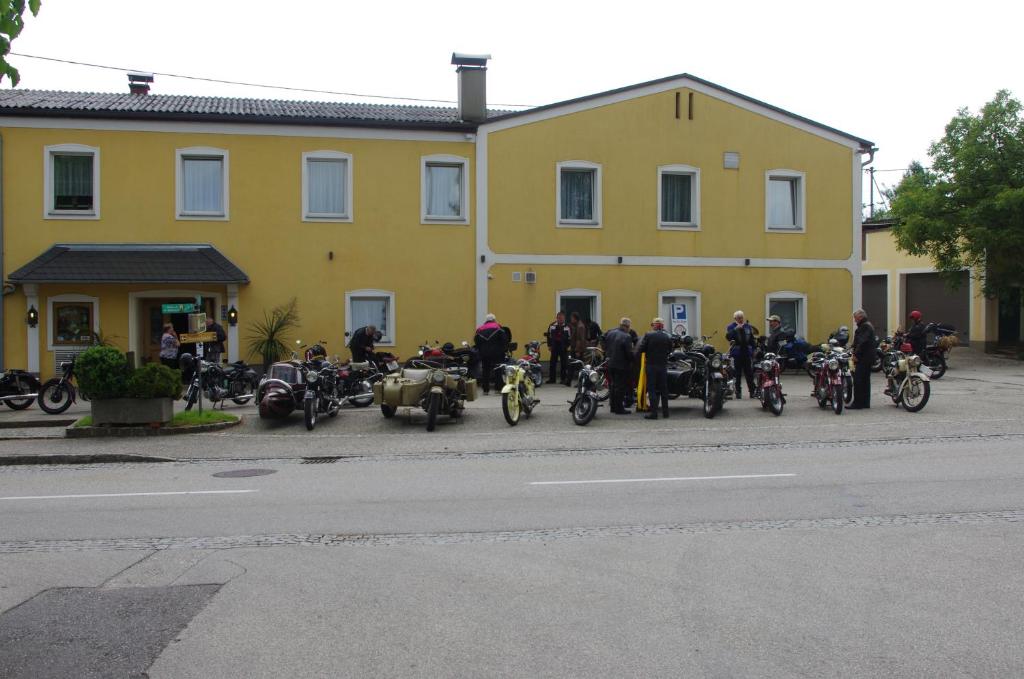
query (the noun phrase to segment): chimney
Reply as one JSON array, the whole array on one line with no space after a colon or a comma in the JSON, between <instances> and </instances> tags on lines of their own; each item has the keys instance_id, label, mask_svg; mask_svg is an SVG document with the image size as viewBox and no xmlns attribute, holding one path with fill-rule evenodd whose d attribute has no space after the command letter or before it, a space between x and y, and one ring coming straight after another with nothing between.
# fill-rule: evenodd
<instances>
[{"instance_id":1,"label":"chimney","mask_svg":"<svg viewBox=\"0 0 1024 679\"><path fill-rule=\"evenodd\" d=\"M459 80L458 95L458 102L459 116L462 121L478 123L486 120L486 66L491 55L476 55L453 53L451 63L456 66Z\"/></svg>"},{"instance_id":2,"label":"chimney","mask_svg":"<svg viewBox=\"0 0 1024 679\"><path fill-rule=\"evenodd\" d=\"M140 95L145 95L149 93L150 87L150 83L154 83L154 77L152 73L128 72L129 89L131 94Z\"/></svg>"}]
</instances>

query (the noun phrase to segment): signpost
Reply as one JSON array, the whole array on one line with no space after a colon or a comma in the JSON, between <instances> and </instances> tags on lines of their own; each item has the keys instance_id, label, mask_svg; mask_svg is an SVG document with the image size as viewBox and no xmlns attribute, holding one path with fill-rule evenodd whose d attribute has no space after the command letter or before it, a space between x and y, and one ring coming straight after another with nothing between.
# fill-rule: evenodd
<instances>
[{"instance_id":1,"label":"signpost","mask_svg":"<svg viewBox=\"0 0 1024 679\"><path fill-rule=\"evenodd\" d=\"M189 303L166 303L161 305L162 314L170 314L191 313L195 312L197 308L195 304Z\"/></svg>"}]
</instances>

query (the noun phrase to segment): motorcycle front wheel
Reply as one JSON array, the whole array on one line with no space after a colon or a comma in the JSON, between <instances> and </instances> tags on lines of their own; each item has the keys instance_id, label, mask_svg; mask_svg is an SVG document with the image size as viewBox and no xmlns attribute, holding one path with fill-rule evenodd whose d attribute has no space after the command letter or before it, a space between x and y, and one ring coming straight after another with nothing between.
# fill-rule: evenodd
<instances>
[{"instance_id":1,"label":"motorcycle front wheel","mask_svg":"<svg viewBox=\"0 0 1024 679\"><path fill-rule=\"evenodd\" d=\"M916 375L911 375L908 384L901 397L901 403L904 409L908 412L918 412L924 408L928 401L930 396L930 383L925 381Z\"/></svg>"},{"instance_id":2,"label":"motorcycle front wheel","mask_svg":"<svg viewBox=\"0 0 1024 679\"><path fill-rule=\"evenodd\" d=\"M185 395L185 410L189 412L196 403L198 399L198 387L193 383L188 388Z\"/></svg>"},{"instance_id":3,"label":"motorcycle front wheel","mask_svg":"<svg viewBox=\"0 0 1024 679\"><path fill-rule=\"evenodd\" d=\"M844 392L845 390L842 384L834 384L831 388L831 402L833 411L837 415L841 415L844 407Z\"/></svg>"},{"instance_id":4,"label":"motorcycle front wheel","mask_svg":"<svg viewBox=\"0 0 1024 679\"><path fill-rule=\"evenodd\" d=\"M781 415L784 407L780 388L777 384L767 389L767 395L766 397L769 410L776 416Z\"/></svg>"},{"instance_id":5,"label":"motorcycle front wheel","mask_svg":"<svg viewBox=\"0 0 1024 679\"><path fill-rule=\"evenodd\" d=\"M427 423L426 428L428 432L434 431L441 404L441 394L430 394L427 409Z\"/></svg>"},{"instance_id":6,"label":"motorcycle front wheel","mask_svg":"<svg viewBox=\"0 0 1024 679\"><path fill-rule=\"evenodd\" d=\"M584 426L590 422L595 416L597 408L597 400L592 396L588 394L583 394L578 397L572 408L572 415L574 423L580 426Z\"/></svg>"},{"instance_id":7,"label":"motorcycle front wheel","mask_svg":"<svg viewBox=\"0 0 1024 679\"><path fill-rule=\"evenodd\" d=\"M304 420L306 428L311 431L315 428L318 417L318 409L315 397L314 399L304 399Z\"/></svg>"},{"instance_id":8,"label":"motorcycle front wheel","mask_svg":"<svg viewBox=\"0 0 1024 679\"><path fill-rule=\"evenodd\" d=\"M37 398L39 407L45 412L49 414L60 414L67 410L75 399L74 389L69 383L62 383L59 379L55 378L46 382L42 387Z\"/></svg>"},{"instance_id":9,"label":"motorcycle front wheel","mask_svg":"<svg viewBox=\"0 0 1024 679\"><path fill-rule=\"evenodd\" d=\"M517 425L522 415L521 401L519 396L518 389L513 390L502 394L502 409L505 420L511 426Z\"/></svg>"},{"instance_id":10,"label":"motorcycle front wheel","mask_svg":"<svg viewBox=\"0 0 1024 679\"><path fill-rule=\"evenodd\" d=\"M880 352L876 352L876 356L872 362L871 368L871 372L878 372L882 371L883 367L883 356Z\"/></svg>"}]
</instances>

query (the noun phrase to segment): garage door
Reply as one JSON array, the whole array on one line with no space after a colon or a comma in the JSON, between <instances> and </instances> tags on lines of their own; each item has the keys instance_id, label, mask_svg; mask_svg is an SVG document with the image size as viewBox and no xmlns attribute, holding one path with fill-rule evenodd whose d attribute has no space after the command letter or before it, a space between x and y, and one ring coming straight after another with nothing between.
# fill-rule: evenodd
<instances>
[{"instance_id":1,"label":"garage door","mask_svg":"<svg viewBox=\"0 0 1024 679\"><path fill-rule=\"evenodd\" d=\"M887 275L867 275L862 277L862 308L866 311L871 322L875 329L877 335L884 338L889 334L888 327L888 312Z\"/></svg>"},{"instance_id":2,"label":"garage door","mask_svg":"<svg viewBox=\"0 0 1024 679\"><path fill-rule=\"evenodd\" d=\"M906 300L905 313L909 314L911 310L918 309L922 314L925 322L941 322L951 324L961 331L960 339L964 344L969 342L969 327L970 297L968 272L961 272L960 287L953 290L935 273L906 274ZM900 323L905 325L907 321L904 317Z\"/></svg>"}]
</instances>

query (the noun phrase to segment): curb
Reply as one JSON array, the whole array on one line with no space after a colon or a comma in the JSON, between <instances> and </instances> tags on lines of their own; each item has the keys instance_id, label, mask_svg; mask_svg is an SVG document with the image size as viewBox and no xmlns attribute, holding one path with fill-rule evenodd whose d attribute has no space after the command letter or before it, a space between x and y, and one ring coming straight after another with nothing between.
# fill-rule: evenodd
<instances>
[{"instance_id":1,"label":"curb","mask_svg":"<svg viewBox=\"0 0 1024 679\"><path fill-rule=\"evenodd\" d=\"M172 462L177 461L172 458L139 455L121 454L49 454L45 455L26 455L0 456L0 466L31 465L106 463L136 462L141 463L164 462Z\"/></svg>"},{"instance_id":2,"label":"curb","mask_svg":"<svg viewBox=\"0 0 1024 679\"><path fill-rule=\"evenodd\" d=\"M0 431L7 429L29 429L34 428L65 427L75 422L78 418L55 418L47 420L38 419L17 421L18 420L4 420L0 421Z\"/></svg>"},{"instance_id":3,"label":"curb","mask_svg":"<svg viewBox=\"0 0 1024 679\"><path fill-rule=\"evenodd\" d=\"M76 427L73 423L65 428L65 438L104 438L108 437L119 438L193 434L218 431L241 425L245 417L240 414L235 422L221 422L181 427L150 427L146 426L134 427ZM165 458L154 458L163 461Z\"/></svg>"}]
</instances>

